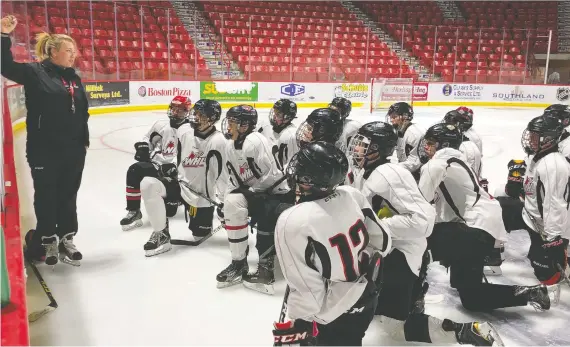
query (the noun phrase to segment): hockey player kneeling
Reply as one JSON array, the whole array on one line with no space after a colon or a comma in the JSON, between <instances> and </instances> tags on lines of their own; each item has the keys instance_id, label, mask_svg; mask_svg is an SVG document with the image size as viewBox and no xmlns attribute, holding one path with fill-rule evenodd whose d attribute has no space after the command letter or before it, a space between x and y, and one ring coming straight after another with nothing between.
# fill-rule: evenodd
<instances>
[{"instance_id":1,"label":"hockey player kneeling","mask_svg":"<svg viewBox=\"0 0 570 347\"><path fill-rule=\"evenodd\" d=\"M362 345L362 340L374 316L381 279L376 276L382 263L382 258L391 248L391 239L388 230L383 228L362 193L350 186L339 186L345 179L348 169L347 157L331 143L315 142L305 146L292 158L288 168L288 174L301 196L298 204L282 213L278 220L275 233L275 244L281 269L290 289L287 301L287 315L291 321L275 323L273 332L275 345L321 345L354 346ZM381 254L381 258L371 257L377 261L370 262L362 253L369 244Z\"/></svg>"},{"instance_id":2,"label":"hockey player kneeling","mask_svg":"<svg viewBox=\"0 0 570 347\"><path fill-rule=\"evenodd\" d=\"M412 341L439 344L457 343L481 346L503 345L494 327L489 322L477 322L459 323L446 319L441 319L424 314L424 297L429 287L426 280L429 255L426 251L428 237L432 232L436 215L435 210L423 197L412 174L399 164L391 163L389 159L397 146L398 136L393 126L383 122L370 122L361 127L350 143L348 154L354 173L351 185L363 193L369 203L392 235L392 250L385 258L383 270L383 285L379 296L376 314L382 316L382 329L396 341Z\"/></svg>"},{"instance_id":3,"label":"hockey player kneeling","mask_svg":"<svg viewBox=\"0 0 570 347\"><path fill-rule=\"evenodd\" d=\"M141 191L140 184L144 177L158 177L159 173L159 166L168 163L177 165L178 157L178 134L177 129L188 122L187 118L191 107L191 102L189 98L182 96L176 96L171 102L168 111L168 121L162 120L156 121L142 141L138 142L134 145L136 152L134 157L137 162L131 165L128 170L126 176L126 202L128 213L120 222L123 230L126 231L142 226L142 214L140 210L141 200ZM172 211L175 215L176 210Z\"/></svg>"},{"instance_id":4,"label":"hockey player kneeling","mask_svg":"<svg viewBox=\"0 0 570 347\"><path fill-rule=\"evenodd\" d=\"M498 308L530 305L543 310L549 309L551 304L546 286L515 286L483 283L483 274L484 260L493 250L496 239L503 240L506 235L499 203L480 187L475 175L458 149L462 141L462 133L452 124L437 124L429 128L420 144L420 159L426 164L422 167L419 188L426 200L435 204L437 218L432 234L428 238L428 248L432 253L433 259L450 268L450 286L457 289L462 303L466 309L474 311L487 311Z\"/></svg>"},{"instance_id":5,"label":"hockey player kneeling","mask_svg":"<svg viewBox=\"0 0 570 347\"><path fill-rule=\"evenodd\" d=\"M223 218L227 232L232 259L231 264L217 275L218 289L243 282L245 287L265 293L273 294L275 249L274 248L274 229L279 213L294 203L295 195L288 187L272 152L273 146L265 136L255 130L258 119L257 111L250 105L239 105L228 110L222 127L228 141L226 147L226 168L229 174L227 194L225 194L223 208L218 211L218 215ZM257 238L256 247L260 257L256 273L248 273L247 255L249 227L248 216L251 216L251 224L257 224Z\"/></svg>"},{"instance_id":6,"label":"hockey player kneeling","mask_svg":"<svg viewBox=\"0 0 570 347\"><path fill-rule=\"evenodd\" d=\"M163 173L159 178L145 177L141 183L141 189L145 205L153 231L149 241L143 246L147 256L153 256L167 251L171 249L169 226L167 217L172 217L180 200L185 205L190 215L189 228L193 235L194 241L198 241L212 233L212 226L214 207L208 199L213 200L216 192L225 191L225 182L227 177L223 168L226 141L223 134L215 128L215 124L221 117L221 105L215 100L200 99L193 107L188 118L189 123L180 127L178 137L180 141L181 175L176 171L176 167L170 167L171 171Z\"/></svg>"}]
</instances>

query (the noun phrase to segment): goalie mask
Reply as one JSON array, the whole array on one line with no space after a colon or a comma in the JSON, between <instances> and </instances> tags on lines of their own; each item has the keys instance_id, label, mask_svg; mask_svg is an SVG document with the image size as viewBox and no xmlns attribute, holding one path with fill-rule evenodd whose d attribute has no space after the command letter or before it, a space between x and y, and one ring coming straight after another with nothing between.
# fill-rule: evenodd
<instances>
[{"instance_id":1,"label":"goalie mask","mask_svg":"<svg viewBox=\"0 0 570 347\"><path fill-rule=\"evenodd\" d=\"M521 140L521 144L526 154L531 155L539 154L552 149L556 149L564 129L563 126L557 118L546 113L541 116L534 118L529 122L527 127L523 132Z\"/></svg>"},{"instance_id":2,"label":"goalie mask","mask_svg":"<svg viewBox=\"0 0 570 347\"><path fill-rule=\"evenodd\" d=\"M189 114L191 106L191 102L189 98L184 96L176 96L171 102L167 113L169 118L171 128L177 128L181 126L186 120Z\"/></svg>"},{"instance_id":3,"label":"goalie mask","mask_svg":"<svg viewBox=\"0 0 570 347\"><path fill-rule=\"evenodd\" d=\"M418 156L422 164L427 163L435 154L439 150L446 148L451 148L459 150L460 146L463 141L463 136L459 128L453 124L445 123L439 123L430 127L420 141L417 147Z\"/></svg>"},{"instance_id":4,"label":"goalie mask","mask_svg":"<svg viewBox=\"0 0 570 347\"><path fill-rule=\"evenodd\" d=\"M312 195L312 197L318 199L329 195L338 186L343 183L348 171L348 161L346 157L334 144L319 141L308 144L302 148L292 158L287 168L286 173L290 187L295 187L297 195L306 196Z\"/></svg>"},{"instance_id":5,"label":"goalie mask","mask_svg":"<svg viewBox=\"0 0 570 347\"><path fill-rule=\"evenodd\" d=\"M233 107L228 110L222 124L222 130L226 138L231 140L238 141L242 140L255 129L258 119L258 113L251 105L239 105Z\"/></svg>"},{"instance_id":6,"label":"goalie mask","mask_svg":"<svg viewBox=\"0 0 570 347\"><path fill-rule=\"evenodd\" d=\"M309 143L319 141L329 142L334 144L341 136L343 128L343 123L340 113L335 110L328 108L322 108L318 109L315 109L299 127L296 134L298 144L300 148Z\"/></svg>"},{"instance_id":7,"label":"goalie mask","mask_svg":"<svg viewBox=\"0 0 570 347\"><path fill-rule=\"evenodd\" d=\"M391 124L384 122L379 121L367 123L359 129L357 134L353 137L348 147L347 154L350 164L359 169L367 169L371 164L381 161L386 162L388 157L392 155L396 147L398 138L397 132Z\"/></svg>"},{"instance_id":8,"label":"goalie mask","mask_svg":"<svg viewBox=\"0 0 570 347\"><path fill-rule=\"evenodd\" d=\"M297 107L296 103L288 99L280 99L275 103L270 111L269 116L269 121L275 131L282 129L291 123L294 118L296 118L297 112Z\"/></svg>"},{"instance_id":9,"label":"goalie mask","mask_svg":"<svg viewBox=\"0 0 570 347\"><path fill-rule=\"evenodd\" d=\"M220 118L222 110L220 105L217 101L213 100L205 99L199 99L194 105L188 117L191 127L196 130L202 132L215 124Z\"/></svg>"}]
</instances>

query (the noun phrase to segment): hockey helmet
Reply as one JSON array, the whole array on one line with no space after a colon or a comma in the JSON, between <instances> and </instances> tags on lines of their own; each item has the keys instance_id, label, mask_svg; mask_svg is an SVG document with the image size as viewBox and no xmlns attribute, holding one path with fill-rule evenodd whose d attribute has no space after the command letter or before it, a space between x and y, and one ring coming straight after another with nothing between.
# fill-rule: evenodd
<instances>
[{"instance_id":1,"label":"hockey helmet","mask_svg":"<svg viewBox=\"0 0 570 347\"><path fill-rule=\"evenodd\" d=\"M469 116L468 112L461 111L455 110L450 111L444 116L443 123L454 124L463 132L464 132L470 129L472 125L472 117Z\"/></svg>"},{"instance_id":2,"label":"hockey helmet","mask_svg":"<svg viewBox=\"0 0 570 347\"><path fill-rule=\"evenodd\" d=\"M334 144L339 139L343 129L343 122L340 114L338 111L328 108L318 108L320 109L315 109L299 127L296 134L298 145L301 147L308 143L319 141L329 142Z\"/></svg>"},{"instance_id":3,"label":"hockey helmet","mask_svg":"<svg viewBox=\"0 0 570 347\"><path fill-rule=\"evenodd\" d=\"M258 119L258 114L255 108L249 105L239 105L233 107L228 110L222 124L222 131L227 139L237 139L240 137L245 137L255 129ZM242 128L247 126L247 130Z\"/></svg>"},{"instance_id":4,"label":"hockey helmet","mask_svg":"<svg viewBox=\"0 0 570 347\"><path fill-rule=\"evenodd\" d=\"M439 149L449 148L459 149L463 140L463 136L459 128L455 124L449 123L439 123L430 127L420 141L417 147L418 156L423 164L427 163Z\"/></svg>"},{"instance_id":5,"label":"hockey helmet","mask_svg":"<svg viewBox=\"0 0 570 347\"><path fill-rule=\"evenodd\" d=\"M192 128L199 130L203 130L215 124L220 118L222 110L220 105L218 101L206 99L199 99L194 105L190 112L189 119Z\"/></svg>"},{"instance_id":6,"label":"hockey helmet","mask_svg":"<svg viewBox=\"0 0 570 347\"><path fill-rule=\"evenodd\" d=\"M380 121L366 123L359 129L356 135L352 138L347 151L347 156L355 167L366 168L367 164L378 159L384 159L392 155L397 145L398 136L394 127L388 123Z\"/></svg>"},{"instance_id":7,"label":"hockey helmet","mask_svg":"<svg viewBox=\"0 0 570 347\"><path fill-rule=\"evenodd\" d=\"M295 102L291 100L287 99L281 99L276 101L269 113L269 118L270 124L274 127L281 127L286 125L290 123L296 117L297 113L297 106Z\"/></svg>"},{"instance_id":8,"label":"hockey helmet","mask_svg":"<svg viewBox=\"0 0 570 347\"><path fill-rule=\"evenodd\" d=\"M528 123L527 127L523 132L521 140L521 144L525 152L529 155L535 155L556 147L564 130L562 123L557 119L559 118L553 116L549 113L546 113L541 116L534 118Z\"/></svg>"},{"instance_id":9,"label":"hockey helmet","mask_svg":"<svg viewBox=\"0 0 570 347\"><path fill-rule=\"evenodd\" d=\"M291 187L295 187L298 194L303 195L314 195L314 198L321 198L328 195L339 185L343 183L348 171L348 161L344 153L333 144L320 141L316 141L308 144L299 150L292 158L287 168L286 174Z\"/></svg>"},{"instance_id":10,"label":"hockey helmet","mask_svg":"<svg viewBox=\"0 0 570 347\"><path fill-rule=\"evenodd\" d=\"M558 104L554 104L552 105L551 105L545 109L544 114L549 114L554 116L557 117L564 127L566 127L570 126L570 108L568 105Z\"/></svg>"},{"instance_id":11,"label":"hockey helmet","mask_svg":"<svg viewBox=\"0 0 570 347\"><path fill-rule=\"evenodd\" d=\"M191 101L187 96L178 96L174 97L170 104L167 112L170 122L170 126L173 128L177 128L185 122L189 114L191 107Z\"/></svg>"},{"instance_id":12,"label":"hockey helmet","mask_svg":"<svg viewBox=\"0 0 570 347\"><path fill-rule=\"evenodd\" d=\"M331 102L328 107L335 110L339 112L343 120L347 118L349 116L352 109L352 105L351 101L345 98L341 97L335 97Z\"/></svg>"},{"instance_id":13,"label":"hockey helmet","mask_svg":"<svg viewBox=\"0 0 570 347\"><path fill-rule=\"evenodd\" d=\"M386 115L386 122L391 124L397 128L397 130L402 130L406 125L413 120L414 113L413 109L411 105L405 102L398 102L391 105Z\"/></svg>"}]
</instances>

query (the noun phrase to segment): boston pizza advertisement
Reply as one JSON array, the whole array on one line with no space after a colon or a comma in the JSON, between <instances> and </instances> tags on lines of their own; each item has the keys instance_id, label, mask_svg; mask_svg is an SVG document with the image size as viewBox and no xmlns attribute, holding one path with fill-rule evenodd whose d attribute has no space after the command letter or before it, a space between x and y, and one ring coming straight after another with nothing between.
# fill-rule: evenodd
<instances>
[{"instance_id":1,"label":"boston pizza advertisement","mask_svg":"<svg viewBox=\"0 0 570 347\"><path fill-rule=\"evenodd\" d=\"M135 82L130 82L130 90L129 92L131 104L140 105L153 105L151 104L168 105L174 97L179 95L189 97L194 104L200 97L200 86L199 82L187 81L137 81Z\"/></svg>"}]
</instances>

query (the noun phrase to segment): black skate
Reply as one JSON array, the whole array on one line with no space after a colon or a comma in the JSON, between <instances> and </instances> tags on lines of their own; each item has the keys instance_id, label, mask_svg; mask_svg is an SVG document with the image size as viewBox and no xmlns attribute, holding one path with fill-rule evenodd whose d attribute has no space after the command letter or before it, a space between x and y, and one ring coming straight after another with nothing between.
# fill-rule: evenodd
<instances>
[{"instance_id":1,"label":"black skate","mask_svg":"<svg viewBox=\"0 0 570 347\"><path fill-rule=\"evenodd\" d=\"M247 274L248 269L247 258L240 260L232 260L232 262L229 266L216 276L217 284L217 288L224 288L235 285L241 283L244 275Z\"/></svg>"},{"instance_id":2,"label":"black skate","mask_svg":"<svg viewBox=\"0 0 570 347\"><path fill-rule=\"evenodd\" d=\"M74 233L70 233L63 236L59 244L59 259L64 263L75 266L81 266L80 262L82 259L82 253L78 251L77 247L74 245L73 241Z\"/></svg>"},{"instance_id":3,"label":"black skate","mask_svg":"<svg viewBox=\"0 0 570 347\"><path fill-rule=\"evenodd\" d=\"M129 211L125 217L120 221L123 231L129 231L142 226L143 225L142 218L142 214L139 209L134 211Z\"/></svg>"},{"instance_id":4,"label":"black skate","mask_svg":"<svg viewBox=\"0 0 570 347\"><path fill-rule=\"evenodd\" d=\"M503 261L504 247L494 248L491 254L484 258L484 275L489 276L498 276L502 275L502 271L500 267Z\"/></svg>"},{"instance_id":5,"label":"black skate","mask_svg":"<svg viewBox=\"0 0 570 347\"><path fill-rule=\"evenodd\" d=\"M450 322L453 324L457 340L459 344L469 344L475 346L504 346L504 344L495 328L491 323L485 322L457 323L453 322L445 318L443 325L445 331Z\"/></svg>"},{"instance_id":6,"label":"black skate","mask_svg":"<svg viewBox=\"0 0 570 347\"><path fill-rule=\"evenodd\" d=\"M429 288L429 283L425 281L422 285L422 288L419 296L416 300L412 305L410 313L413 314L424 314L425 312L425 298Z\"/></svg>"},{"instance_id":7,"label":"black skate","mask_svg":"<svg viewBox=\"0 0 570 347\"><path fill-rule=\"evenodd\" d=\"M273 284L275 283L274 272L274 256L269 256L264 259L260 259L257 270L256 272L251 274L249 273L245 274L243 278L243 283L245 287L262 293L272 295L275 293Z\"/></svg>"},{"instance_id":8,"label":"black skate","mask_svg":"<svg viewBox=\"0 0 570 347\"><path fill-rule=\"evenodd\" d=\"M55 266L58 262L59 251L58 250L58 238L57 234L49 237L42 236L42 245L45 249L45 264L48 265Z\"/></svg>"},{"instance_id":9,"label":"black skate","mask_svg":"<svg viewBox=\"0 0 570 347\"><path fill-rule=\"evenodd\" d=\"M558 285L548 286L542 284L534 286L516 286L515 291L516 296L522 295L526 297L528 301L528 303L532 305L535 310L540 311L545 311L550 309L551 303L555 305L558 304L560 296L560 286Z\"/></svg>"},{"instance_id":10,"label":"black skate","mask_svg":"<svg viewBox=\"0 0 570 347\"><path fill-rule=\"evenodd\" d=\"M145 254L146 257L154 256L171 250L172 246L170 242L170 237L169 232L168 221L166 227L166 228L161 231L153 231L153 232L149 240L144 246Z\"/></svg>"}]
</instances>

